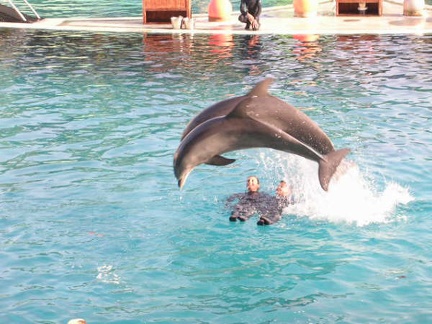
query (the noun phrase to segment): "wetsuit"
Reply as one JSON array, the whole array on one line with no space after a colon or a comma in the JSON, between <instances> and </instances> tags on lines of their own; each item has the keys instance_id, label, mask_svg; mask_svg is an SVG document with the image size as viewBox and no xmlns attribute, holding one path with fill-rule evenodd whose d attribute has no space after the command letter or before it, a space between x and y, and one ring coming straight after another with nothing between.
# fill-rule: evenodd
<instances>
[{"instance_id":1,"label":"wetsuit","mask_svg":"<svg viewBox=\"0 0 432 324\"><path fill-rule=\"evenodd\" d=\"M261 218L266 218L266 224L272 224L280 220L281 216L276 199L268 194L257 192L248 193L250 192L242 194L237 194L233 195L227 199L227 203L231 203L234 199L238 201L234 207L229 221L237 221L235 220L246 221L255 214L259 214ZM260 225L265 225L265 224L261 224L257 223Z\"/></svg>"},{"instance_id":2,"label":"wetsuit","mask_svg":"<svg viewBox=\"0 0 432 324\"><path fill-rule=\"evenodd\" d=\"M288 197L282 197L276 196L278 197L273 197L273 199L272 204L271 204L262 212L259 220L257 224L260 225L268 225L273 224L279 221L282 217L282 213L284 208L288 206L290 202Z\"/></svg>"},{"instance_id":3,"label":"wetsuit","mask_svg":"<svg viewBox=\"0 0 432 324\"><path fill-rule=\"evenodd\" d=\"M260 218L257 224L260 225L268 225L273 224L280 220L282 217L283 209L294 203L293 197L292 195L290 196L278 196L274 198L273 204L268 206L262 213Z\"/></svg>"}]
</instances>

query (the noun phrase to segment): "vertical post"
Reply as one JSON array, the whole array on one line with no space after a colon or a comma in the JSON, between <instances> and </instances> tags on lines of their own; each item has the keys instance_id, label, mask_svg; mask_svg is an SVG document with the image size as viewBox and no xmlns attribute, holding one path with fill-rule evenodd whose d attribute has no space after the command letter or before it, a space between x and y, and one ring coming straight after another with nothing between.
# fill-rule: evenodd
<instances>
[{"instance_id":1,"label":"vertical post","mask_svg":"<svg viewBox=\"0 0 432 324\"><path fill-rule=\"evenodd\" d=\"M8 0L9 3L16 12L24 22L27 22L27 20L23 14L22 14L11 0Z\"/></svg>"},{"instance_id":2,"label":"vertical post","mask_svg":"<svg viewBox=\"0 0 432 324\"><path fill-rule=\"evenodd\" d=\"M36 18L40 20L41 18L30 3L26 0L23 0L26 4L31 10L36 17Z\"/></svg>"}]
</instances>

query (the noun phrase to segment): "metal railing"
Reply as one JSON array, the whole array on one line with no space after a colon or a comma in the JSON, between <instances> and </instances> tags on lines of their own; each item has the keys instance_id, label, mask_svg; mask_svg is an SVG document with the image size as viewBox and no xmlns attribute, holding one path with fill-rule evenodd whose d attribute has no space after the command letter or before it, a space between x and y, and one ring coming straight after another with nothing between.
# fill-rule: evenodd
<instances>
[{"instance_id":1,"label":"metal railing","mask_svg":"<svg viewBox=\"0 0 432 324\"><path fill-rule=\"evenodd\" d=\"M18 8L14 3L12 0L8 0L9 5L12 7L17 14L22 20L22 21L27 22L28 20L26 17ZM27 7L28 7L38 20L42 19L30 3L26 0L22 0Z\"/></svg>"}]
</instances>

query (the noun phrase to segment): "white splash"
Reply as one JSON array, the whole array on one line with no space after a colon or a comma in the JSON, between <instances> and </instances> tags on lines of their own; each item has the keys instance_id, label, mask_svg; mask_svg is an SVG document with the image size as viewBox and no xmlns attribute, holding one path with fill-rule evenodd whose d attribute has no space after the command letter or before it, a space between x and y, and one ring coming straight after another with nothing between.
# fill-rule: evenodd
<instances>
[{"instance_id":1,"label":"white splash","mask_svg":"<svg viewBox=\"0 0 432 324\"><path fill-rule=\"evenodd\" d=\"M392 182L385 184L385 188L381 193L376 189L377 185L371 180L365 178L360 169L356 164L344 161L331 183L328 192L324 192L321 188L318 181L318 167L316 163L291 155L286 156L278 155L277 160L261 155L262 160L267 170L271 169L271 165L280 169L278 173L293 186L296 203L285 209L283 213L333 222L340 222L363 226L373 223L385 223L399 219L404 216L395 216L396 206L406 204L414 199L410 194L408 189L403 187L396 183Z\"/></svg>"},{"instance_id":2,"label":"white splash","mask_svg":"<svg viewBox=\"0 0 432 324\"><path fill-rule=\"evenodd\" d=\"M101 281L101 282L113 284L120 284L120 277L114 272L113 267L112 265L104 265L97 268L98 272L97 279Z\"/></svg>"}]
</instances>

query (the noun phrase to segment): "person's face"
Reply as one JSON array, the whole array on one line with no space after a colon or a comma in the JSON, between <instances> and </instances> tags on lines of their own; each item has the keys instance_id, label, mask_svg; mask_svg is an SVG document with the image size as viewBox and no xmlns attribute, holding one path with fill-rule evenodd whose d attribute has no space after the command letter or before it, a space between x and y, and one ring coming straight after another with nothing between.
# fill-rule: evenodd
<instances>
[{"instance_id":1,"label":"person's face","mask_svg":"<svg viewBox=\"0 0 432 324\"><path fill-rule=\"evenodd\" d=\"M289 193L289 189L286 183L285 182L281 182L277 188L276 190L277 194L277 195L282 196L287 196Z\"/></svg>"},{"instance_id":2,"label":"person's face","mask_svg":"<svg viewBox=\"0 0 432 324\"><path fill-rule=\"evenodd\" d=\"M247 180L247 188L249 192L256 192L258 191L260 186L256 177L249 177Z\"/></svg>"}]
</instances>

